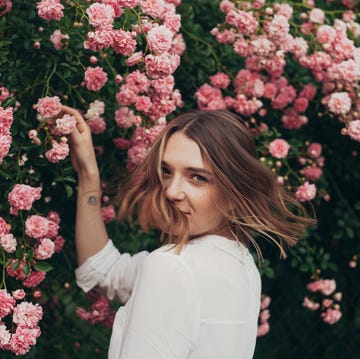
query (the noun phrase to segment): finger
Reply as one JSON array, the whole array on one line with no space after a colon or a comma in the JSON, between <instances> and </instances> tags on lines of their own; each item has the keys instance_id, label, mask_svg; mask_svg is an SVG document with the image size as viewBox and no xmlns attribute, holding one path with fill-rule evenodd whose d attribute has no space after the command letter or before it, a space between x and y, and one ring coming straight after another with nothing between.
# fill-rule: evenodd
<instances>
[{"instance_id":1,"label":"finger","mask_svg":"<svg viewBox=\"0 0 360 359\"><path fill-rule=\"evenodd\" d=\"M86 131L88 127L82 115L75 109L65 105L62 105L61 108L62 112L72 115L76 119L77 123L77 128L80 133L84 132Z\"/></svg>"}]
</instances>

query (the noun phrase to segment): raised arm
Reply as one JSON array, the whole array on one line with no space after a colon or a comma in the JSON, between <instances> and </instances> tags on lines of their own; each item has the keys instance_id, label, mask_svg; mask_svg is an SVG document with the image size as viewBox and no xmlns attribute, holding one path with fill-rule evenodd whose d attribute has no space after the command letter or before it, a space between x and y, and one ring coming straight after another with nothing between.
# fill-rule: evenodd
<instances>
[{"instance_id":1,"label":"raised arm","mask_svg":"<svg viewBox=\"0 0 360 359\"><path fill-rule=\"evenodd\" d=\"M78 263L79 266L85 262L88 258L101 250L108 243L108 236L101 215L101 191L99 171L96 160L95 152L92 143L91 132L84 119L78 111L68 106L62 106L62 112L69 114L74 116L77 122L77 126L70 135L70 150L71 160L78 177L76 224L75 232Z\"/></svg>"}]
</instances>

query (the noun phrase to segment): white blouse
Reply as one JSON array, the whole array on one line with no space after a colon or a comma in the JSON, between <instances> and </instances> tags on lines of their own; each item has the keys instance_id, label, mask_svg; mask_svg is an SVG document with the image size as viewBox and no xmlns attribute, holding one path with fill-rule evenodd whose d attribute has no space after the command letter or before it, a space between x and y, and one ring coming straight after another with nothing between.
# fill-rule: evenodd
<instances>
[{"instance_id":1,"label":"white blouse","mask_svg":"<svg viewBox=\"0 0 360 359\"><path fill-rule=\"evenodd\" d=\"M178 256L169 244L149 253L144 251L132 256L126 253L121 255L111 241L99 252L90 258L75 271L78 285L86 292L97 286L111 299L117 297L126 304L117 311L113 327L109 351L109 359L251 359L254 353L257 331L257 323L260 305L261 283L259 272L248 249L234 241L215 235L209 235L189 241Z\"/></svg>"}]
</instances>

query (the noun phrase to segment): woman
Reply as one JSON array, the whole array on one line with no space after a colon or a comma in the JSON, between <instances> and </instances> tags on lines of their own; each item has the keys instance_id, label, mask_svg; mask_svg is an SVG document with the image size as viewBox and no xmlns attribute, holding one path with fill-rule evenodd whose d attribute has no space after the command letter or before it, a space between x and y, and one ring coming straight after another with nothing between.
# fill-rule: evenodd
<instances>
[{"instance_id":1,"label":"woman","mask_svg":"<svg viewBox=\"0 0 360 359\"><path fill-rule=\"evenodd\" d=\"M243 359L252 358L255 346L261 289L260 275L248 248L253 245L261 258L261 252L255 236L260 235L276 244L284 256L284 246L294 244L313 220L306 217L304 209L278 185L272 173L258 161L253 140L247 129L236 116L226 111L195 111L179 116L168 125L151 148L145 160L138 166L120 194L120 219L129 218L136 210L138 220L143 229L154 227L159 229L166 244L152 253L141 252L133 256L119 253L108 238L100 213L101 192L99 175L89 129L81 115L75 110L64 106L63 111L77 117L77 127L71 135L71 158L78 177L76 240L79 267L76 272L78 285L86 292L95 287L105 292L109 298L117 297L126 303L116 314L109 351L109 358L134 359L186 358L197 359ZM291 213L289 207L300 209L301 215Z\"/></svg>"}]
</instances>

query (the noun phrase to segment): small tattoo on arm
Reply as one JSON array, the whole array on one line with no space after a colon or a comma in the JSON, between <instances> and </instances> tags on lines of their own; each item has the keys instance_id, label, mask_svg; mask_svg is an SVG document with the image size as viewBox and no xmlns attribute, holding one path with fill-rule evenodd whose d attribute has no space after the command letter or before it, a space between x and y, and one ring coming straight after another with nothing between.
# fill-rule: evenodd
<instances>
[{"instance_id":1,"label":"small tattoo on arm","mask_svg":"<svg viewBox=\"0 0 360 359\"><path fill-rule=\"evenodd\" d=\"M98 198L95 196L89 196L88 199L87 203L92 206L96 206L99 202Z\"/></svg>"}]
</instances>

